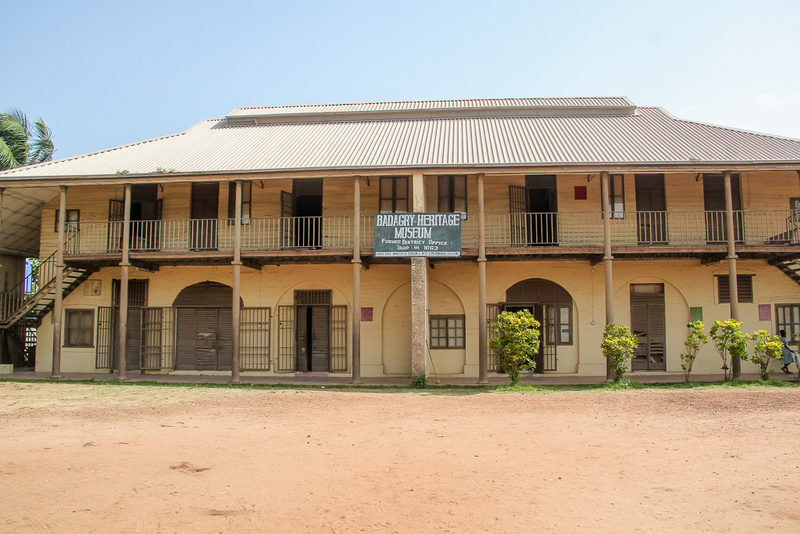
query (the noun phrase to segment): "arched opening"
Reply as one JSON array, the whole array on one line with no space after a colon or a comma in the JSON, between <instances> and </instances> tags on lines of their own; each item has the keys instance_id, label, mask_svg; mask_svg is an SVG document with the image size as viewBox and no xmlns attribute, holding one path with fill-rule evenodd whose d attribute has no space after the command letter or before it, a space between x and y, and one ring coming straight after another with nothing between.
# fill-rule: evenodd
<instances>
[{"instance_id":1,"label":"arched opening","mask_svg":"<svg viewBox=\"0 0 800 534\"><path fill-rule=\"evenodd\" d=\"M566 289L552 281L536 278L522 280L507 289L505 301L496 307L497 313L504 311L518 311L526 309L531 312L541 325L540 347L536 357L535 373L558 370L558 346L573 345L573 299ZM490 317L490 324L495 321Z\"/></svg>"},{"instance_id":2,"label":"arched opening","mask_svg":"<svg viewBox=\"0 0 800 534\"><path fill-rule=\"evenodd\" d=\"M231 287L217 282L208 281L189 286L183 289L173 301L173 305L176 309L177 344L175 370L232 370L232 305L233 291Z\"/></svg>"}]
</instances>

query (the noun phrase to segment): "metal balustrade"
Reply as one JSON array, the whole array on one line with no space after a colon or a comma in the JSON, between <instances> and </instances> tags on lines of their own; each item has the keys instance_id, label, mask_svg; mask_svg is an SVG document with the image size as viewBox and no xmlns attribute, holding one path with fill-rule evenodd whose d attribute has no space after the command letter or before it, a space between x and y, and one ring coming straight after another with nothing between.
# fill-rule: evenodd
<instances>
[{"instance_id":1,"label":"metal balustrade","mask_svg":"<svg viewBox=\"0 0 800 534\"><path fill-rule=\"evenodd\" d=\"M598 247L603 245L603 212L562 212L558 213L489 213L485 215L485 245L490 248L551 246L574 247ZM701 246L727 243L727 219L724 211L629 212L612 212L610 222L612 246ZM353 247L353 216L326 216L244 219L241 230L242 251L321 250L347 250ZM130 227L130 251L175 253L216 251L231 252L234 246L235 224L233 219L132 221ZM734 233L738 243L747 245L800 244L800 215L794 210L752 210L734 212ZM121 249L123 222L82 222L67 228L66 254L96 254L119 253ZM478 214L469 214L462 224L462 248L478 247ZM373 248L374 215L365 215L360 218L362 249Z\"/></svg>"}]
</instances>

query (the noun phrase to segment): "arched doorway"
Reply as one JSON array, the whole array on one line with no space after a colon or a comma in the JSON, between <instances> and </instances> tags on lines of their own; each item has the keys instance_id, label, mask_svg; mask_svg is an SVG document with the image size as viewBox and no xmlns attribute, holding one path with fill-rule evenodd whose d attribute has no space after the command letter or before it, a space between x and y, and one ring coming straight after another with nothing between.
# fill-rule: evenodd
<instances>
[{"instance_id":1,"label":"arched doorway","mask_svg":"<svg viewBox=\"0 0 800 534\"><path fill-rule=\"evenodd\" d=\"M207 281L189 286L183 289L173 302L176 312L177 344L175 370L232 370L232 302L233 292L231 287L220 283Z\"/></svg>"},{"instance_id":2,"label":"arched doorway","mask_svg":"<svg viewBox=\"0 0 800 534\"><path fill-rule=\"evenodd\" d=\"M535 372L558 371L558 346L573 345L573 300L568 291L554 282L545 279L533 278L518 282L507 289L505 301L496 306L497 314L501 311L519 311L525 309L529 310L539 322L541 326L540 348L536 356L536 363ZM494 318L490 318L490 323L494 322Z\"/></svg>"}]
</instances>

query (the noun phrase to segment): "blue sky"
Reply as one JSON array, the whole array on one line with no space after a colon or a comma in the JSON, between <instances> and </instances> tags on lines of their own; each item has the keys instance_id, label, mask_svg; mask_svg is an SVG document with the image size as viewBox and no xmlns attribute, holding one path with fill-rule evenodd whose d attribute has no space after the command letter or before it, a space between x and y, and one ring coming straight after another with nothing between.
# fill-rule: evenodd
<instances>
[{"instance_id":1,"label":"blue sky","mask_svg":"<svg viewBox=\"0 0 800 534\"><path fill-rule=\"evenodd\" d=\"M236 107L297 104L464 98L583 96L628 96L638 105L660 105L678 117L800 138L799 2L795 0L544 1L278 1L46 1L0 0L0 43L6 59L5 79L0 85L0 111L17 107L33 118L41 116L54 132L58 159L186 130L203 119L221 117Z\"/></svg>"}]
</instances>

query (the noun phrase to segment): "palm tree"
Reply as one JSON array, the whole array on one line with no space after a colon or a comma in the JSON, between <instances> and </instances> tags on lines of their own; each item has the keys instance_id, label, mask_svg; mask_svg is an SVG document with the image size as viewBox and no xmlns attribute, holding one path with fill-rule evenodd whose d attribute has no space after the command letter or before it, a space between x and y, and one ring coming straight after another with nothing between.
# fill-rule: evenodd
<instances>
[{"instance_id":1,"label":"palm tree","mask_svg":"<svg viewBox=\"0 0 800 534\"><path fill-rule=\"evenodd\" d=\"M32 126L24 113L17 109L12 108L9 112L0 114L0 170L1 170L50 161L55 150L52 140L52 131L46 126L40 117Z\"/></svg>"}]
</instances>

